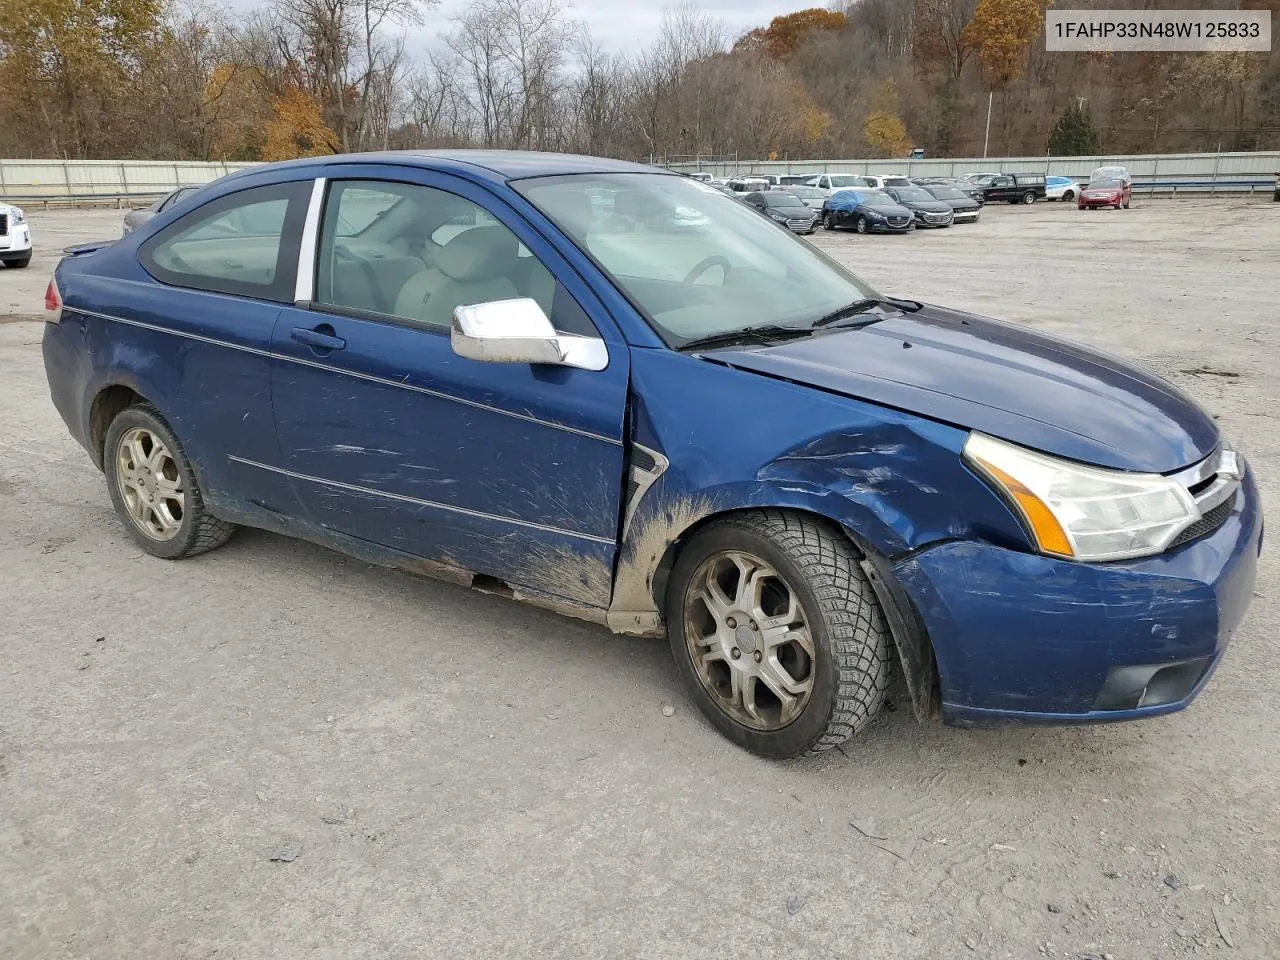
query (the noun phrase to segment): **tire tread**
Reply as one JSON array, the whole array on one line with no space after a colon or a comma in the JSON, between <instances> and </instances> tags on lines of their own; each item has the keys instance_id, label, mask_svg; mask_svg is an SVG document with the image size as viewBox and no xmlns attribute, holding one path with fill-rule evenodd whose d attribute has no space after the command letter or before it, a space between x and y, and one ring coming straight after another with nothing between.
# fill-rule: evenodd
<instances>
[{"instance_id":1,"label":"tire tread","mask_svg":"<svg viewBox=\"0 0 1280 960\"><path fill-rule=\"evenodd\" d=\"M811 756L835 748L865 728L881 713L890 681L891 655L889 632L873 592L859 564L861 557L844 534L810 517L779 510L761 510L732 515L716 525L720 527L735 526L771 540L798 567L820 607L838 671L834 708L823 732L802 751L800 756Z\"/></svg>"}]
</instances>

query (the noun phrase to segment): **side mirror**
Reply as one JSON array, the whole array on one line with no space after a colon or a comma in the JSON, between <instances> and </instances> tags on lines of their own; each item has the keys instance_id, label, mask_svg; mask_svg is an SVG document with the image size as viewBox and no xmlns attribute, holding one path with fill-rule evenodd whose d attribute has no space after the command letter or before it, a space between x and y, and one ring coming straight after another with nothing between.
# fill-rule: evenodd
<instances>
[{"instance_id":1,"label":"side mirror","mask_svg":"<svg viewBox=\"0 0 1280 960\"><path fill-rule=\"evenodd\" d=\"M537 302L529 297L457 306L454 310L450 345L457 356L482 362L556 365L596 371L605 369L608 362L607 348L601 339L557 333Z\"/></svg>"}]
</instances>

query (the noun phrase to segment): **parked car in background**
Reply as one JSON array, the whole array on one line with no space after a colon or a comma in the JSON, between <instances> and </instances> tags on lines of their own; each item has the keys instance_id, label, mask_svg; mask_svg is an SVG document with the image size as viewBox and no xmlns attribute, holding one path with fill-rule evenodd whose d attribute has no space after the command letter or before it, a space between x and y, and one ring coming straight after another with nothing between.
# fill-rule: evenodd
<instances>
[{"instance_id":1,"label":"parked car in background","mask_svg":"<svg viewBox=\"0 0 1280 960\"><path fill-rule=\"evenodd\" d=\"M778 186L806 185L812 179L813 174L789 174L781 175L778 179Z\"/></svg>"},{"instance_id":2,"label":"parked car in background","mask_svg":"<svg viewBox=\"0 0 1280 960\"><path fill-rule=\"evenodd\" d=\"M1075 200L1080 191L1079 185L1073 178L1056 176L1045 176L1045 196L1047 200L1060 200L1068 202Z\"/></svg>"},{"instance_id":3,"label":"parked car in background","mask_svg":"<svg viewBox=\"0 0 1280 960\"><path fill-rule=\"evenodd\" d=\"M915 178L910 182L916 185L928 187L933 186L949 186L961 191L964 195L973 200L981 207L985 202L985 196L982 188L969 181L960 178L942 177L929 177L927 178Z\"/></svg>"},{"instance_id":4,"label":"parked car in background","mask_svg":"<svg viewBox=\"0 0 1280 960\"><path fill-rule=\"evenodd\" d=\"M866 175L864 178L871 187L878 189L884 189L889 186L904 186L910 184L910 179L901 175L891 174L889 175Z\"/></svg>"},{"instance_id":5,"label":"parked car in background","mask_svg":"<svg viewBox=\"0 0 1280 960\"><path fill-rule=\"evenodd\" d=\"M953 224L954 212L951 205L934 197L925 188L909 185L888 187L883 191L897 203L911 211L917 227L945 228Z\"/></svg>"},{"instance_id":6,"label":"parked car in background","mask_svg":"<svg viewBox=\"0 0 1280 960\"><path fill-rule=\"evenodd\" d=\"M868 179L862 176L847 174L821 174L810 178L806 181L806 185L813 186L831 193L836 190L857 187L870 186Z\"/></svg>"},{"instance_id":7,"label":"parked car in background","mask_svg":"<svg viewBox=\"0 0 1280 960\"><path fill-rule=\"evenodd\" d=\"M977 172L963 175L962 179L979 186L984 187L988 185L990 181L1001 175L996 172Z\"/></svg>"},{"instance_id":8,"label":"parked car in background","mask_svg":"<svg viewBox=\"0 0 1280 960\"><path fill-rule=\"evenodd\" d=\"M820 211L827 196L826 192L818 188L801 185L786 185L774 188L775 191L784 191L797 197L812 209Z\"/></svg>"},{"instance_id":9,"label":"parked car in background","mask_svg":"<svg viewBox=\"0 0 1280 960\"><path fill-rule=\"evenodd\" d=\"M915 189L923 190L937 200L948 205L952 209L954 223L969 223L976 222L979 218L981 210L981 204L971 198L964 192L952 186L943 184L916 185Z\"/></svg>"},{"instance_id":10,"label":"parked car in background","mask_svg":"<svg viewBox=\"0 0 1280 960\"><path fill-rule=\"evenodd\" d=\"M32 255L32 243L30 229L23 209L17 206L0 202L0 261L5 267L25 268L29 265Z\"/></svg>"},{"instance_id":11,"label":"parked car in background","mask_svg":"<svg viewBox=\"0 0 1280 960\"><path fill-rule=\"evenodd\" d=\"M771 185L769 181L759 177L736 177L728 180L726 184L731 191L741 194L769 189Z\"/></svg>"},{"instance_id":12,"label":"parked car in background","mask_svg":"<svg viewBox=\"0 0 1280 960\"><path fill-rule=\"evenodd\" d=\"M138 227L160 213L174 206L199 190L200 186L183 186L167 194L148 207L141 209L132 210L125 214L123 221L122 235L126 236Z\"/></svg>"},{"instance_id":13,"label":"parked car in background","mask_svg":"<svg viewBox=\"0 0 1280 960\"><path fill-rule=\"evenodd\" d=\"M63 258L48 285L42 351L52 404L105 479L105 492L140 551L174 561L224 545L239 524L304 538L382 565L424 572L636 634L667 637L683 685L710 723L741 747L771 758L835 749L883 711L895 657L916 715L958 724L1118 722L1185 708L1217 667L1254 594L1263 522L1253 470L1225 441L1213 419L1177 388L1124 361L1026 328L882 293L750 210L679 176L620 161L516 152L333 155L251 168L210 184L208 197L158 216L125 238ZM402 671L458 653L417 644L396 652ZM208 567L172 575L157 567L153 578L191 596ZM666 225L684 208L710 221L705 230L672 232ZM614 232L595 209L640 212L627 230ZM560 682L557 643L533 682ZM350 649L351 670L380 651Z\"/></svg>"},{"instance_id":14,"label":"parked car in background","mask_svg":"<svg viewBox=\"0 0 1280 960\"><path fill-rule=\"evenodd\" d=\"M999 174L983 185L985 202L1005 201L1011 203L1033 204L1038 200L1045 200L1046 192L1045 176L1041 174L1018 174Z\"/></svg>"},{"instance_id":15,"label":"parked car in background","mask_svg":"<svg viewBox=\"0 0 1280 960\"><path fill-rule=\"evenodd\" d=\"M1123 180L1112 178L1094 179L1082 189L1077 204L1079 209L1090 209L1104 207L1111 207L1128 209L1131 201L1131 184Z\"/></svg>"},{"instance_id":16,"label":"parked car in background","mask_svg":"<svg viewBox=\"0 0 1280 960\"><path fill-rule=\"evenodd\" d=\"M851 188L835 191L824 203L821 215L821 221L825 229L832 230L843 227L851 227L859 233L881 232L890 233L904 233L914 229L913 212L894 201L886 192L871 188Z\"/></svg>"},{"instance_id":17,"label":"parked car in background","mask_svg":"<svg viewBox=\"0 0 1280 960\"><path fill-rule=\"evenodd\" d=\"M1094 169L1089 180L1094 181L1108 179L1118 179L1128 184L1132 184L1132 177L1127 167L1118 165L1113 165L1109 166L1101 166Z\"/></svg>"},{"instance_id":18,"label":"parked car in background","mask_svg":"<svg viewBox=\"0 0 1280 960\"><path fill-rule=\"evenodd\" d=\"M713 179L713 175L705 171L696 171L681 174L691 179L699 180L703 182L709 182Z\"/></svg>"},{"instance_id":19,"label":"parked car in background","mask_svg":"<svg viewBox=\"0 0 1280 960\"><path fill-rule=\"evenodd\" d=\"M776 190L762 192L754 192L743 196L742 201L763 215L796 233L803 234L813 234L818 215L799 198L790 193Z\"/></svg>"}]
</instances>

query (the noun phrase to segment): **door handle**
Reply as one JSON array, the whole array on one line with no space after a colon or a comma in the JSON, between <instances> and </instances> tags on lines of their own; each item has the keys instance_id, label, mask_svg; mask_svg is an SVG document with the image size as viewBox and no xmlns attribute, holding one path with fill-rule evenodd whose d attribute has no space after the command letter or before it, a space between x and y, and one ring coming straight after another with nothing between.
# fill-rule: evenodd
<instances>
[{"instance_id":1,"label":"door handle","mask_svg":"<svg viewBox=\"0 0 1280 960\"><path fill-rule=\"evenodd\" d=\"M314 328L294 327L291 332L291 338L295 341L308 346L317 351L326 353L335 350L340 350L346 347L346 340L336 336L334 328L328 324L321 324Z\"/></svg>"}]
</instances>

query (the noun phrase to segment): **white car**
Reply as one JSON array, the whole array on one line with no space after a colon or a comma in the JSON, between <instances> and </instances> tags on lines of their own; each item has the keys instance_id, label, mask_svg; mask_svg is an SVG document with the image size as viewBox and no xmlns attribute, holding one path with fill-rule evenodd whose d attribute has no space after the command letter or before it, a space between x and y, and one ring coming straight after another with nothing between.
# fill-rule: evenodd
<instances>
[{"instance_id":1,"label":"white car","mask_svg":"<svg viewBox=\"0 0 1280 960\"><path fill-rule=\"evenodd\" d=\"M1090 182L1102 180L1108 180L1112 179L1121 181L1128 184L1132 184L1132 177L1127 167L1115 165L1116 166L1102 166L1095 169L1092 173L1090 178Z\"/></svg>"},{"instance_id":2,"label":"white car","mask_svg":"<svg viewBox=\"0 0 1280 960\"><path fill-rule=\"evenodd\" d=\"M1069 202L1075 200L1080 192L1080 185L1072 178L1059 176L1046 176L1046 191L1045 195L1047 200L1059 200Z\"/></svg>"},{"instance_id":3,"label":"white car","mask_svg":"<svg viewBox=\"0 0 1280 960\"><path fill-rule=\"evenodd\" d=\"M869 186L868 178L857 175L845 174L821 174L811 178L803 185L815 187L824 191L829 195L836 190Z\"/></svg>"},{"instance_id":4,"label":"white car","mask_svg":"<svg viewBox=\"0 0 1280 960\"><path fill-rule=\"evenodd\" d=\"M866 175L862 179L866 180L871 187L882 190L888 187L899 187L912 186L911 181L903 175L890 174L888 175Z\"/></svg>"},{"instance_id":5,"label":"white car","mask_svg":"<svg viewBox=\"0 0 1280 960\"><path fill-rule=\"evenodd\" d=\"M0 261L7 267L24 268L28 266L32 255L32 247L29 228L23 211L16 206L0 203Z\"/></svg>"}]
</instances>

